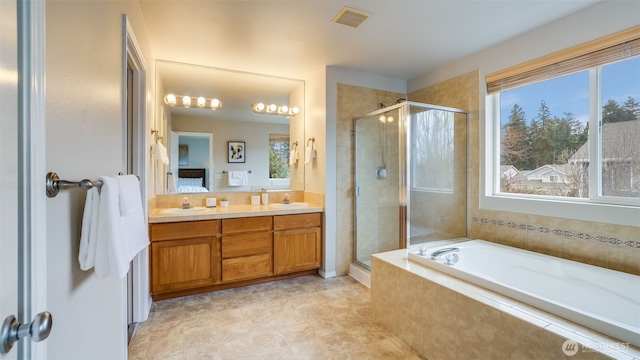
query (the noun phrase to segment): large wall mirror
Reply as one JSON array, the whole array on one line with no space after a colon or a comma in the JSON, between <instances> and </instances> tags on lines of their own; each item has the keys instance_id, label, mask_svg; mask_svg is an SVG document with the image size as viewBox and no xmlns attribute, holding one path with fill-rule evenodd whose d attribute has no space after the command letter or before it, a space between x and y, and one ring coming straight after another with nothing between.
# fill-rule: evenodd
<instances>
[{"instance_id":1,"label":"large wall mirror","mask_svg":"<svg viewBox=\"0 0 640 360\"><path fill-rule=\"evenodd\" d=\"M304 190L304 81L266 75L160 60L156 61L156 94L160 140L167 149L169 164L153 159L156 194L179 193L278 190ZM215 99L222 104L218 109L212 109L211 100ZM183 105L184 96L190 97L191 103L188 107ZM204 98L206 104L199 106L198 97Z\"/></svg>"}]
</instances>

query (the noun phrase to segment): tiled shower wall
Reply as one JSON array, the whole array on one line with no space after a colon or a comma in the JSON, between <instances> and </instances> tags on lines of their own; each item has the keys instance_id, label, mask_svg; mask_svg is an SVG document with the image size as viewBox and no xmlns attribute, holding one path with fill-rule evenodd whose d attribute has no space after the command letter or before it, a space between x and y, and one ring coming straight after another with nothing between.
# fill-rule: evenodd
<instances>
[{"instance_id":1,"label":"tiled shower wall","mask_svg":"<svg viewBox=\"0 0 640 360\"><path fill-rule=\"evenodd\" d=\"M337 180L337 244L336 271L338 275L348 274L349 265L353 262L354 254L354 220L353 206L354 193L353 172L354 150L353 119L367 114L378 109L378 104L391 105L399 99L404 98L403 94L342 84L338 84L337 95L338 99L337 106L337 162L336 166Z\"/></svg>"},{"instance_id":2,"label":"tiled shower wall","mask_svg":"<svg viewBox=\"0 0 640 360\"><path fill-rule=\"evenodd\" d=\"M408 94L408 99L412 101L423 102L467 110L469 114L468 202L468 237L477 238L608 268L640 275L640 227L625 226L514 213L507 211L496 211L479 209L480 170L480 135L480 102L482 80L478 71L474 71Z\"/></svg>"}]
</instances>

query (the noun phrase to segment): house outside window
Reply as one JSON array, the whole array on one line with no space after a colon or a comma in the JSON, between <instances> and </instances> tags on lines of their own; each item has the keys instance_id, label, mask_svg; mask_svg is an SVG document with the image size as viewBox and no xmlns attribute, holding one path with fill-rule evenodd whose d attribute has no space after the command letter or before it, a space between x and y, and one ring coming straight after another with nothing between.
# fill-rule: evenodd
<instances>
[{"instance_id":1,"label":"house outside window","mask_svg":"<svg viewBox=\"0 0 640 360\"><path fill-rule=\"evenodd\" d=\"M517 171L517 175L500 178L500 192L581 198L607 197L640 198L640 56L600 67L510 90L494 95L500 102L500 167L514 166ZM590 175L593 154L590 150L590 143L597 143L596 156L601 159L599 168L594 171L603 174L592 183ZM601 105L596 113L589 112L592 100ZM530 115L535 99L541 99L535 114ZM589 93L591 86L601 95L594 99ZM590 195L592 185L596 192ZM592 127L600 131L588 131Z\"/></svg>"},{"instance_id":2,"label":"house outside window","mask_svg":"<svg viewBox=\"0 0 640 360\"><path fill-rule=\"evenodd\" d=\"M634 38L620 45L620 54L594 65L563 72L563 67L568 67L563 61L517 76L491 82L487 76L488 97L487 102L485 145L485 171L480 202L483 208L597 221L609 222L637 226L640 218L640 39ZM514 79L506 89L500 88L504 83ZM568 59L570 67L577 63L574 59ZM521 81L529 75L531 80Z\"/></svg>"}]
</instances>

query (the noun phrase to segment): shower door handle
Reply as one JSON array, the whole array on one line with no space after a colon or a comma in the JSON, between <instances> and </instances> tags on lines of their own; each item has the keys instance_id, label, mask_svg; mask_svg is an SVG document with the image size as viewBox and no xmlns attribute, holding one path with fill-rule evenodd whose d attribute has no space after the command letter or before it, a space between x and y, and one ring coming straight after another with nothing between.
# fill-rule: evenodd
<instances>
[{"instance_id":1,"label":"shower door handle","mask_svg":"<svg viewBox=\"0 0 640 360\"><path fill-rule=\"evenodd\" d=\"M358 197L360 196L360 189L357 185L355 188L355 196Z\"/></svg>"}]
</instances>

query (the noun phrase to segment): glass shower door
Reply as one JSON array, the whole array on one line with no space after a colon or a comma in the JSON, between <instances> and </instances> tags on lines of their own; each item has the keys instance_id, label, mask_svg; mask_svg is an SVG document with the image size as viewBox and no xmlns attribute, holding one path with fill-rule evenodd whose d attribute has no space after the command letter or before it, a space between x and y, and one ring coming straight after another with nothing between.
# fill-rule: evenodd
<instances>
[{"instance_id":1,"label":"glass shower door","mask_svg":"<svg viewBox=\"0 0 640 360\"><path fill-rule=\"evenodd\" d=\"M369 269L371 254L398 249L401 245L401 234L400 230L402 218L400 209L401 175L400 137L399 131L404 124L401 120L402 106L385 112L377 112L373 115L354 121L355 135L355 155L354 165L355 187L355 217L354 221L355 233L355 259L357 263Z\"/></svg>"}]
</instances>

